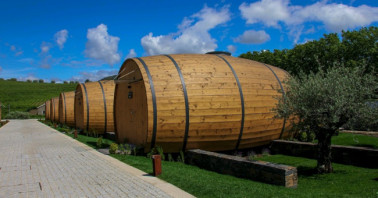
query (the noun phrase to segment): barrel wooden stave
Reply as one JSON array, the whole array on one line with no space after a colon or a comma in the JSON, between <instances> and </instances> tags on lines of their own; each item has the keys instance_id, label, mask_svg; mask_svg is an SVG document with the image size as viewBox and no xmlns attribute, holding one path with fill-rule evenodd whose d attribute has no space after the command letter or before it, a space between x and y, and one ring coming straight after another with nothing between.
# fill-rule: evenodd
<instances>
[{"instance_id":1,"label":"barrel wooden stave","mask_svg":"<svg viewBox=\"0 0 378 198\"><path fill-rule=\"evenodd\" d=\"M75 95L75 103L74 101L76 127L85 130L90 131L94 131L98 134L102 134L105 132L110 132L114 131L114 116L113 112L114 106L114 91L115 85L114 81L102 81L100 82L91 82L83 84L79 84L76 88ZM104 94L105 96L105 102L104 99Z\"/></svg>"},{"instance_id":2,"label":"barrel wooden stave","mask_svg":"<svg viewBox=\"0 0 378 198\"><path fill-rule=\"evenodd\" d=\"M51 109L50 111L51 107L51 104L50 106L51 101L49 100L48 99L45 103L45 120L51 120L51 115L50 117Z\"/></svg>"},{"instance_id":3,"label":"barrel wooden stave","mask_svg":"<svg viewBox=\"0 0 378 198\"><path fill-rule=\"evenodd\" d=\"M55 97L50 100L50 113L51 121L55 122L59 122L59 97Z\"/></svg>"},{"instance_id":4,"label":"barrel wooden stave","mask_svg":"<svg viewBox=\"0 0 378 198\"><path fill-rule=\"evenodd\" d=\"M70 91L72 92L64 92L60 94L59 99L59 122L63 124L65 124L72 127L75 127L74 107L75 97L75 91Z\"/></svg>"}]
</instances>

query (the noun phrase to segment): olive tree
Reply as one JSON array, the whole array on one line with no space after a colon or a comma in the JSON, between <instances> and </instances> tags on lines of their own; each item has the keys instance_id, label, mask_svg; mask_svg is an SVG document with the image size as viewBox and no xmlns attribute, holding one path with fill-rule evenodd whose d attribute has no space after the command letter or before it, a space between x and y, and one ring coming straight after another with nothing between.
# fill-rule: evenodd
<instances>
[{"instance_id":1,"label":"olive tree","mask_svg":"<svg viewBox=\"0 0 378 198\"><path fill-rule=\"evenodd\" d=\"M312 73L308 75L302 74L297 77L292 77L285 82L287 89L284 97L280 99L275 109L278 117L282 117L291 118L294 129L305 130L310 130L315 133L316 138L318 142L317 146L318 148L317 169L319 173L328 173L333 172L331 161L331 137L336 134L340 127L346 123L352 118L360 114L373 114L377 115L377 108L372 109L372 106L366 101L377 99L377 93L378 89L376 76L369 74L364 74L364 70L360 67L350 68L339 66L330 67L327 71L321 69L316 74ZM375 116L365 116L373 120Z\"/></svg>"}]
</instances>

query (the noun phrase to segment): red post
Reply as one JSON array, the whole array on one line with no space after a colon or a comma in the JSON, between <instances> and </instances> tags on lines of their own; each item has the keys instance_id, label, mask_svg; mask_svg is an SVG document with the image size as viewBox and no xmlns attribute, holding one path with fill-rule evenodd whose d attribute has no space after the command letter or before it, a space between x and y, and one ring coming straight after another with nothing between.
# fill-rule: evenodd
<instances>
[{"instance_id":1,"label":"red post","mask_svg":"<svg viewBox=\"0 0 378 198\"><path fill-rule=\"evenodd\" d=\"M77 139L78 133L77 135L77 130L74 130L74 138Z\"/></svg>"},{"instance_id":2,"label":"red post","mask_svg":"<svg viewBox=\"0 0 378 198\"><path fill-rule=\"evenodd\" d=\"M55 123L54 122L54 127L57 128L57 124Z\"/></svg>"},{"instance_id":3,"label":"red post","mask_svg":"<svg viewBox=\"0 0 378 198\"><path fill-rule=\"evenodd\" d=\"M161 162L161 156L159 155L152 155L153 169L153 175L156 176L160 175L162 173Z\"/></svg>"}]
</instances>

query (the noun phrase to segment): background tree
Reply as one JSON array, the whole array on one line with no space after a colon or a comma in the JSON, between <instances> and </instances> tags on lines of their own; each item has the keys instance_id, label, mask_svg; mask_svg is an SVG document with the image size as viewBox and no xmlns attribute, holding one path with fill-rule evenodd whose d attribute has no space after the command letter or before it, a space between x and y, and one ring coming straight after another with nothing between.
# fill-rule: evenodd
<instances>
[{"instance_id":1,"label":"background tree","mask_svg":"<svg viewBox=\"0 0 378 198\"><path fill-rule=\"evenodd\" d=\"M366 63L366 68L365 73L376 73L378 70L378 27L373 26L368 28L361 28L360 30L350 31L342 31L341 36L335 33L326 34L321 38L319 40L309 41L303 44L295 45L293 49L275 50L272 52L268 50L249 52L240 55L240 57L249 59L273 65L286 70L292 75L296 76L303 72L306 74L315 73L319 71L320 67L326 67L322 69L326 69L333 66L333 63L338 63L343 64L347 67L356 67L362 63Z\"/></svg>"},{"instance_id":2,"label":"background tree","mask_svg":"<svg viewBox=\"0 0 378 198\"><path fill-rule=\"evenodd\" d=\"M318 148L317 169L319 173L328 173L333 172L331 161L331 137L336 134L340 127L347 123L351 119L355 116L361 114L371 114L378 115L378 108L373 108L367 101L373 98L377 98L378 82L375 76L370 74L364 74L364 70L360 67L350 68L337 66L333 66L326 71L321 68L317 73L311 73L308 75L302 73L297 77L292 77L286 82L287 90L284 98L279 100L276 110L278 117L295 118L294 128L301 130L310 130L315 133L316 138L318 142L317 146ZM374 115L369 117L374 120Z\"/></svg>"}]
</instances>

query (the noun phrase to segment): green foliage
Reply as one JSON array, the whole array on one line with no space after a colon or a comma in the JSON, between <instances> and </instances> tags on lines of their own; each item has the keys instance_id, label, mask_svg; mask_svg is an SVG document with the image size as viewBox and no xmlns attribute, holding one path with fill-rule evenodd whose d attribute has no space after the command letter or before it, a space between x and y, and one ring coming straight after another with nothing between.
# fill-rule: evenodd
<instances>
[{"instance_id":1,"label":"green foliage","mask_svg":"<svg viewBox=\"0 0 378 198\"><path fill-rule=\"evenodd\" d=\"M348 67L356 67L362 64L367 65L366 69L366 73L376 73L378 70L378 47L377 43L378 39L378 27L371 26L371 27L353 31L341 31L341 41L337 33L325 34L324 37L318 40L306 42L305 44L298 44L293 49L275 50L272 52L268 50L248 52L240 55L240 57L258 61L261 62L283 68L292 75L296 76L303 72L307 74L318 72L321 66L326 66L325 70L333 66L334 63L341 63Z\"/></svg>"},{"instance_id":2,"label":"green foliage","mask_svg":"<svg viewBox=\"0 0 378 198\"><path fill-rule=\"evenodd\" d=\"M314 132L318 141L319 156L318 157L318 168L319 172L323 172L323 164L325 167L325 172L332 172L332 168L330 160L330 150L331 138L340 127L344 125L355 116L361 114L368 114L378 110L378 108L372 108L367 102L369 99L378 98L376 91L378 88L378 81L374 75L364 74L364 70L361 67L351 68L336 66L324 71L321 67L317 74L311 73L308 76L302 73L297 77L292 77L286 82L287 88L285 97L279 99L279 102L275 110L279 117L291 118L295 117L293 124L296 129ZM365 116L368 118L374 118L374 116ZM376 120L369 120L366 122L373 122Z\"/></svg>"},{"instance_id":3,"label":"green foliage","mask_svg":"<svg viewBox=\"0 0 378 198\"><path fill-rule=\"evenodd\" d=\"M153 156L151 155L155 155L157 154L161 156L161 160L165 161L163 160L165 160L165 156L163 150L164 149L160 146L155 146L148 154L147 152L147 157L150 158Z\"/></svg>"},{"instance_id":4,"label":"green foliage","mask_svg":"<svg viewBox=\"0 0 378 198\"><path fill-rule=\"evenodd\" d=\"M103 137L102 136L97 139L97 145L96 143L97 148L102 148L103 141Z\"/></svg>"},{"instance_id":5,"label":"green foliage","mask_svg":"<svg viewBox=\"0 0 378 198\"><path fill-rule=\"evenodd\" d=\"M112 143L111 145L110 143L109 153L111 154L115 154L117 152L118 148L118 144L114 143Z\"/></svg>"},{"instance_id":6,"label":"green foliage","mask_svg":"<svg viewBox=\"0 0 378 198\"><path fill-rule=\"evenodd\" d=\"M30 118L30 114L27 112L13 111L11 112L5 116L5 119L28 119Z\"/></svg>"},{"instance_id":7,"label":"green foliage","mask_svg":"<svg viewBox=\"0 0 378 198\"><path fill-rule=\"evenodd\" d=\"M10 111L21 111L25 112L29 109L32 109L37 107L53 97L57 97L61 92L74 91L76 87L76 84L61 84L39 83L30 83L18 81L0 81L0 85L1 89L0 94L0 100L3 106L2 111L2 116L5 117L8 113L8 105L10 105Z\"/></svg>"},{"instance_id":8,"label":"green foliage","mask_svg":"<svg viewBox=\"0 0 378 198\"><path fill-rule=\"evenodd\" d=\"M284 98L279 99L279 104L275 110L280 117L285 117L296 116L297 119L296 126L305 131L310 130L314 132L317 136L327 130L331 130L336 131L356 115L363 114L368 114L372 108L368 105L367 100L378 97L375 92L378 88L378 82L373 75L364 74L363 69L359 68L333 67L327 71L321 70L317 74L312 73L307 76L303 74L298 77L290 78L286 83L288 87Z\"/></svg>"}]
</instances>

